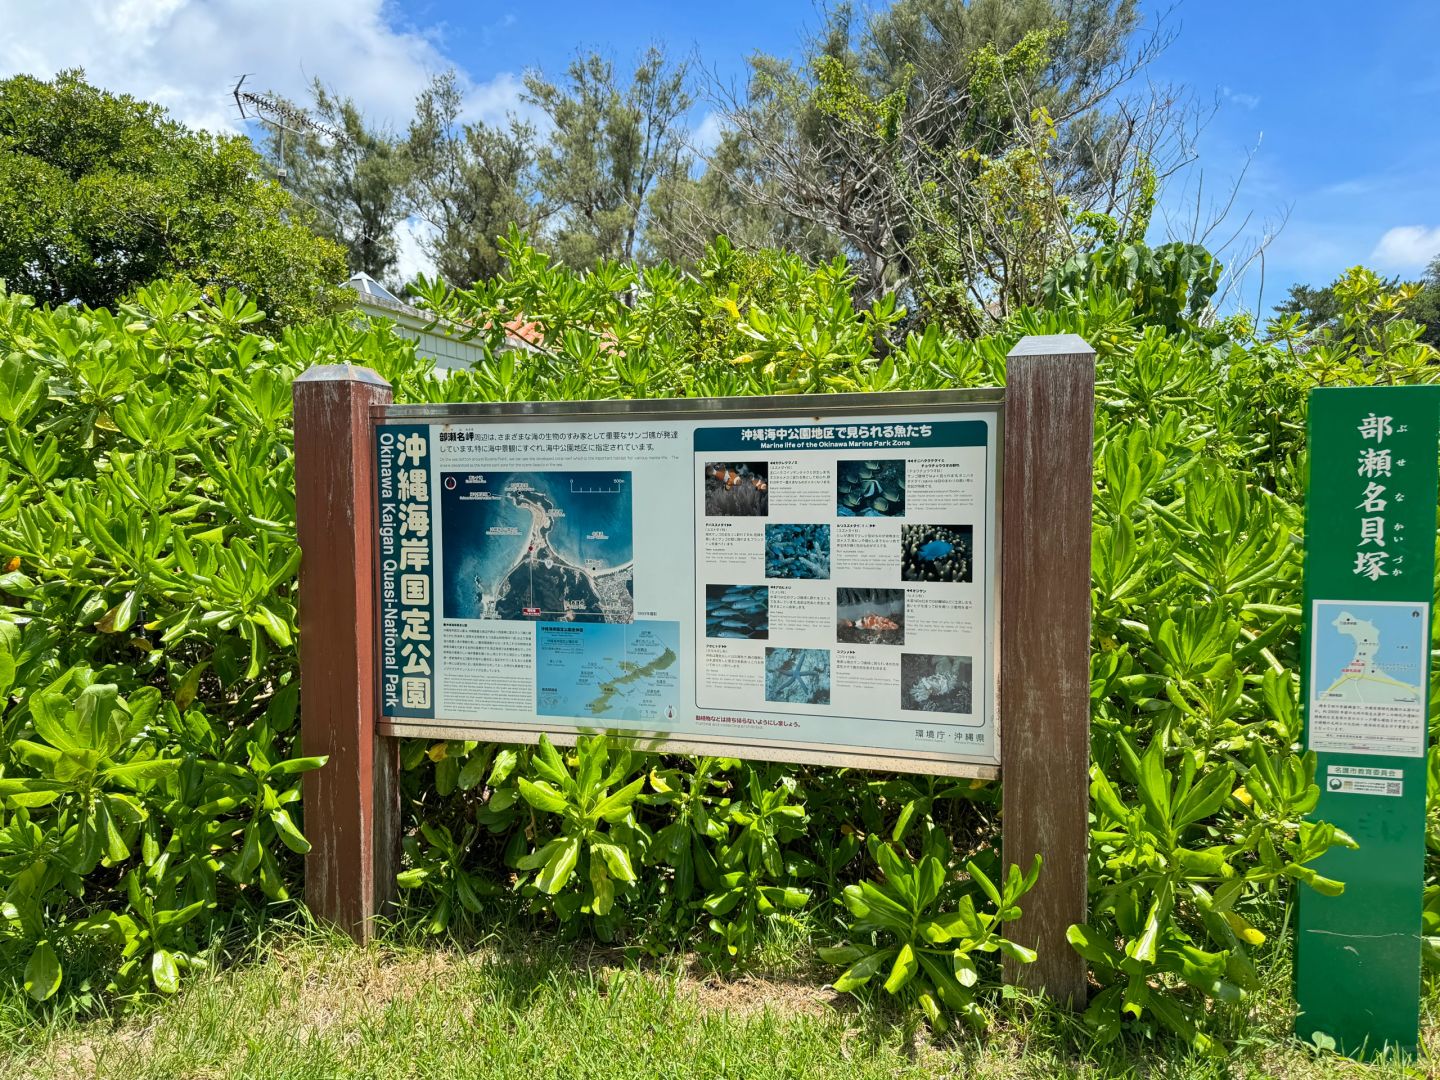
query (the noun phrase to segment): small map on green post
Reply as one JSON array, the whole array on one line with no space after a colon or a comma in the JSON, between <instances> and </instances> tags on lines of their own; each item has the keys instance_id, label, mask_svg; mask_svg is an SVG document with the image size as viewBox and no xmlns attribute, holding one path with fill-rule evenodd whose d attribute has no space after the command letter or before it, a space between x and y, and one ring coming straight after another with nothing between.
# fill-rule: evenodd
<instances>
[{"instance_id":1,"label":"small map on green post","mask_svg":"<svg viewBox=\"0 0 1440 1080\"><path fill-rule=\"evenodd\" d=\"M1429 605L1415 603L1315 601L1312 618L1312 699L1310 703L1310 748L1325 751L1408 756L1423 754L1425 733L1424 666L1429 660Z\"/></svg>"},{"instance_id":2,"label":"small map on green post","mask_svg":"<svg viewBox=\"0 0 1440 1080\"><path fill-rule=\"evenodd\" d=\"M658 730L674 719L679 702L678 664L679 622L639 621L632 623L542 623L537 626L536 650L537 714L569 718L582 725L591 720L653 721Z\"/></svg>"}]
</instances>

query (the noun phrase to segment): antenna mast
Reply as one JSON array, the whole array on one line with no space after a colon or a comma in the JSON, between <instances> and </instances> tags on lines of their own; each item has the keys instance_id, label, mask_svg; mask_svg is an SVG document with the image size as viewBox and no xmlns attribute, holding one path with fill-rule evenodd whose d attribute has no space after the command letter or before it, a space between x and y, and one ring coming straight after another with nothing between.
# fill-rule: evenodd
<instances>
[{"instance_id":1,"label":"antenna mast","mask_svg":"<svg viewBox=\"0 0 1440 1080\"><path fill-rule=\"evenodd\" d=\"M251 76L247 73L239 76L232 93L241 121L257 120L279 131L279 178L283 184L287 179L284 153L285 149L284 136L286 132L297 135L313 132L324 136L341 146L349 145L351 141L344 132L314 119L305 110L273 96L244 89L245 80Z\"/></svg>"}]
</instances>

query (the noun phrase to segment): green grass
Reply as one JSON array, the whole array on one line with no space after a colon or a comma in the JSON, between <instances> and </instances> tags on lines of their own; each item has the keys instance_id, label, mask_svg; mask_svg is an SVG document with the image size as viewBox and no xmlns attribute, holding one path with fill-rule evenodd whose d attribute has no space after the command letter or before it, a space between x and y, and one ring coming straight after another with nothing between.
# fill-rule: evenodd
<instances>
[{"instance_id":1,"label":"green grass","mask_svg":"<svg viewBox=\"0 0 1440 1080\"><path fill-rule=\"evenodd\" d=\"M540 1078L735 1078L1122 1077L1387 1077L1431 1075L1440 1042L1440 997L1431 989L1425 1002L1428 1056L1420 1062L1363 1066L1312 1053L1288 1036L1286 957L1275 955L1260 1007L1221 1018L1234 1052L1224 1063L1199 1060L1171 1039L1132 1039L1117 1047L1093 1051L1078 1018L1023 996L998 1002L991 1032L934 1037L884 1005L834 995L800 935L769 940L750 973L727 976L679 957L636 965L613 951L517 932L506 932L469 949L391 943L362 949L318 933L285 933L260 946L251 961L192 976L177 999L145 1004L124 1015L83 1018L39 1015L14 996L0 998L0 1078L264 1078L268 1080L429 1077Z\"/></svg>"}]
</instances>

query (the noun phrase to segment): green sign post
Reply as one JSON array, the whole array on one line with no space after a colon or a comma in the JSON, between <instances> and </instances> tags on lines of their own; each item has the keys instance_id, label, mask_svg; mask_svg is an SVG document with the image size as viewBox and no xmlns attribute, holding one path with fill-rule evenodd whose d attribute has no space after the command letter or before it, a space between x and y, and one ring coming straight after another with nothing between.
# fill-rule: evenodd
<instances>
[{"instance_id":1,"label":"green sign post","mask_svg":"<svg viewBox=\"0 0 1440 1080\"><path fill-rule=\"evenodd\" d=\"M1296 956L1297 1031L1302 1037L1329 1036L1343 1054L1364 1055L1389 1047L1414 1052L1418 1039L1431 609L1435 578L1437 447L1440 442L1440 387L1317 388L1309 399L1310 468L1306 518L1304 663L1301 692L1306 748L1317 752L1320 799L1312 817L1335 824L1357 840L1358 849L1335 848L1313 865L1321 875L1345 882L1338 897L1301 890Z\"/></svg>"}]
</instances>

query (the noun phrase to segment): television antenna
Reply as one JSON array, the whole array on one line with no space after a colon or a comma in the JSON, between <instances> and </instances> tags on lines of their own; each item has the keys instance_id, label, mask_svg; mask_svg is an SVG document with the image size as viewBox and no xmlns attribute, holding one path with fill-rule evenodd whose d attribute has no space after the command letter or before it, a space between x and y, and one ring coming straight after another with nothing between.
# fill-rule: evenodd
<instances>
[{"instance_id":1,"label":"television antenna","mask_svg":"<svg viewBox=\"0 0 1440 1080\"><path fill-rule=\"evenodd\" d=\"M232 94L242 121L257 120L278 132L278 177L283 185L289 176L285 165L285 133L300 136L311 133L319 134L342 146L348 146L351 141L343 131L314 119L303 109L275 96L244 89L244 84L250 73L239 75Z\"/></svg>"}]
</instances>

